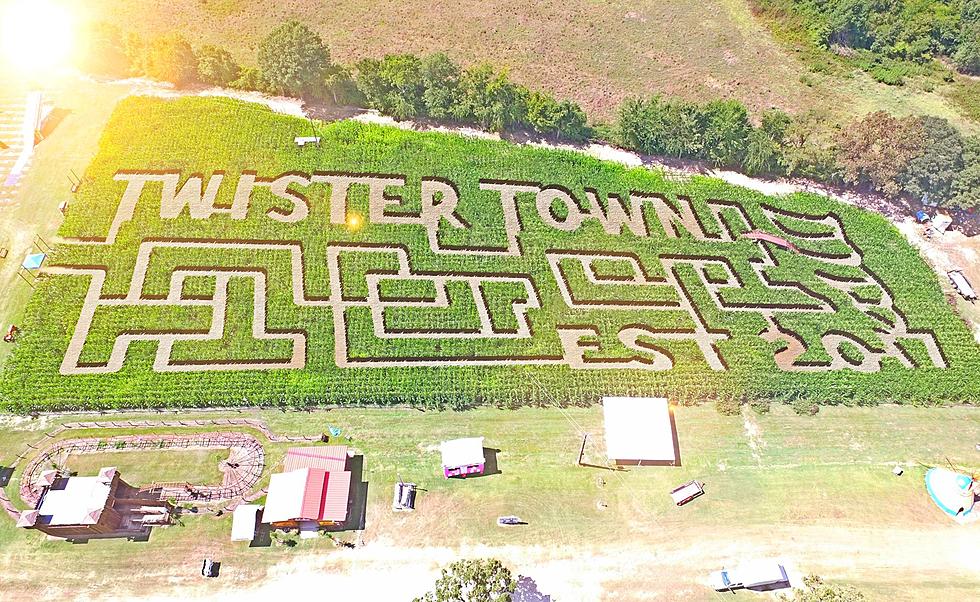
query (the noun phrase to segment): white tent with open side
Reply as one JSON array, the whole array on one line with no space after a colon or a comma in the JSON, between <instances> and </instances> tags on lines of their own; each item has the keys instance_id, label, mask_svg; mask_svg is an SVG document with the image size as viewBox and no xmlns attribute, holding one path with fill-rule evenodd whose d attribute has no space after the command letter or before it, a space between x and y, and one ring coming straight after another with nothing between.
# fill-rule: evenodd
<instances>
[{"instance_id":1,"label":"white tent with open side","mask_svg":"<svg viewBox=\"0 0 980 602\"><path fill-rule=\"evenodd\" d=\"M603 397L603 406L606 450L609 460L619 465L679 465L675 427L667 398Z\"/></svg>"}]
</instances>

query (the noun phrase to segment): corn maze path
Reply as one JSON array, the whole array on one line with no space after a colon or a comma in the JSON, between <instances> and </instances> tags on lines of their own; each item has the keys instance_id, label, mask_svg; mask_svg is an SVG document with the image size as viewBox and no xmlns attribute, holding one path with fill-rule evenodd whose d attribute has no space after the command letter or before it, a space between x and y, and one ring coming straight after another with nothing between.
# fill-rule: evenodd
<instances>
[{"instance_id":1,"label":"corn maze path","mask_svg":"<svg viewBox=\"0 0 980 602\"><path fill-rule=\"evenodd\" d=\"M784 343L774 354L775 365L785 371L820 371L846 368L862 372L877 372L886 356L909 368L917 363L900 343L903 339L920 341L932 366L948 366L933 333L911 328L883 281L864 265L861 250L847 238L841 218L829 213L818 217L762 205L763 213L779 232L756 240L762 256L748 261L762 287L808 298L806 303L727 303L722 293L746 287L727 259L719 256L659 255L659 271L644 265L638 255L582 249L546 251L545 255L565 306L571 310L635 311L640 310L684 312L695 326L669 329L643 324L623 326L616 335L627 348L642 351L642 357L606 360L588 356L600 326L584 322L555 326L562 353L517 355L494 353L494 340L530 340L533 336L528 311L544 306L537 284L531 274L415 271L409 248L399 244L330 242L326 248L329 297L308 297L303 263L324 259L305 257L301 243L276 241L144 240L139 246L128 291L123 297L104 294L106 269L98 266L50 266L47 273L90 278L78 321L59 369L62 375L113 373L123 368L131 342L156 342L153 370L160 372L299 369L307 364L307 333L300 329L270 332L266 327L268 279L263 268L216 266L172 270L167 295L156 299L144 291L155 250L278 251L289 260L293 305L331 311L334 328L334 360L338 367L509 365L565 364L577 369L636 368L646 370L669 370L676 361L657 341L692 340L711 370L727 370L717 342L730 338L730 332L710 326L698 301L679 276L678 267L688 266L697 272L700 286L719 312L751 312L762 316L767 326L758 336L769 343ZM468 226L455 210L460 196L452 184L422 179L422 208L417 215L389 214L386 209L399 201L386 195L386 187L404 185L405 177L332 174L307 176L293 173L260 182L250 173L249 186L267 186L293 201L292 211L269 210L270 218L293 224L309 215L309 207L286 186L321 181L331 184L331 223L345 223L347 191L352 183L368 185L371 223L422 226L426 231L430 249L436 254L519 257L523 252L518 234L523 227L515 200L518 194L533 194L541 220L554 229L573 232L587 219L598 219L608 234L619 234L624 227L639 237L650 235L642 207L650 204L667 238L680 238L684 230L700 241L731 243L758 229L742 205L729 201L706 201L717 232L706 229L688 202L673 206L659 195L630 194L628 208L612 198L603 210L595 192L588 191L585 211L562 188L482 180L479 188L499 193L507 242L504 247L454 247L442 244L438 232L441 223L460 229ZM797 253L816 263L859 270L861 275L844 277L816 268L818 281L848 296L855 307L873 321L878 345L841 330L825 331L818 340L831 361L801 361L808 342L779 321L781 315L833 313L838 309L832 300L799 282L775 282L766 271L779 265L773 239L784 241ZM178 174L117 174L129 182L105 239L63 239L71 244L112 245L121 227L133 217L144 183L161 180L165 191L160 210L161 218L176 218L187 208L192 219L205 219L220 212L242 220L248 209L248 194L240 194L241 181L231 207L215 207L214 198L223 175L212 176L205 189L202 176L193 176L178 190ZM251 280L253 293L252 338L287 341L292 352L286 357L191 361L172 358L174 345L223 339L230 285L237 278ZM123 306L208 307L212 313L207 331L130 331L116 335L107 362L82 362L82 355L98 309ZM376 339L465 339L486 341L486 353L434 356L357 356L351 353L350 310L368 310ZM435 320L423 327L393 328L386 319L390 311L402 309L435 310L451 308L450 285L466 287L480 326L460 329ZM341 274L341 256L374 254L397 260L397 270L373 270L364 274L367 296L347 296ZM517 328L496 328L484 286L497 283L520 286L524 294L509 301L509 311ZM564 269L576 261L591 286L635 289L636 294L589 299L576 292ZM382 293L382 282L426 283L433 295L392 296ZM208 298L184 296L185 280L193 275L215 278L215 293ZM601 276L594 265L600 260L627 266L630 275ZM642 292L666 288L676 300L643 299ZM848 252L826 252L807 249L811 244L832 243ZM550 209L556 200L575 210L560 218ZM869 287L878 291L876 299L858 294ZM784 221L807 225L799 231L785 225Z\"/></svg>"}]
</instances>

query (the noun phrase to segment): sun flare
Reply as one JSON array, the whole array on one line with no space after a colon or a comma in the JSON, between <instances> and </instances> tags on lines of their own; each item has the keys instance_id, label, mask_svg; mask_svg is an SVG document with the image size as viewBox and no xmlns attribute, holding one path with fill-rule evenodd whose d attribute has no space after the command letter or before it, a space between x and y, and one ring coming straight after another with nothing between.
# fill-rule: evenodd
<instances>
[{"instance_id":1,"label":"sun flare","mask_svg":"<svg viewBox=\"0 0 980 602\"><path fill-rule=\"evenodd\" d=\"M0 47L4 63L26 75L41 76L65 65L69 60L74 40L73 19L65 3L48 0L11 0L0 3Z\"/></svg>"}]
</instances>

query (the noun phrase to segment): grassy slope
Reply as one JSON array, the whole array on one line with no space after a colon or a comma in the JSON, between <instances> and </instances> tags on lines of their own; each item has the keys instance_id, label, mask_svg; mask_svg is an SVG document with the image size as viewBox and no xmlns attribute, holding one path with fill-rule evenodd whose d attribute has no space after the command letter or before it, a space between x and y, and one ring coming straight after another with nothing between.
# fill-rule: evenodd
<instances>
[{"instance_id":1,"label":"grassy slope","mask_svg":"<svg viewBox=\"0 0 980 602\"><path fill-rule=\"evenodd\" d=\"M70 199L70 185L67 178L69 168L81 174L97 152L99 138L117 101L129 88L124 86L88 82L73 77L48 83L42 89L46 100L68 114L36 149L28 171L22 182L15 206L0 208L0 246L10 249L7 258L0 261L0 322L4 333L9 323L20 324L25 306L31 294L31 289L17 274L20 262L32 249L32 240L36 234L49 241L63 220L57 209L61 201ZM7 80L0 72L0 86L4 87L4 95L22 97L28 90L26 83ZM0 366L13 348L3 343L0 347Z\"/></svg>"},{"instance_id":2,"label":"grassy slope","mask_svg":"<svg viewBox=\"0 0 980 602\"><path fill-rule=\"evenodd\" d=\"M977 575L966 572L970 555L949 551L921 562L931 572L917 573L917 550L934 550L943 541L962 541L963 532L932 506L921 486L925 465L953 464L977 467L973 435L980 427L980 416L973 408L827 408L814 418L801 418L778 406L770 415L749 418L759 427L756 437L747 436L743 417L722 417L708 406L676 409L682 467L633 469L618 473L573 467L583 431L592 432L586 460L604 465L601 409L594 407L566 409L476 410L464 413L340 410L321 413L257 412L276 432L312 434L339 426L364 456L368 499L363 553L397 542L399 551L384 566L414 563L426 571L429 556L411 550L431 546L489 546L480 552L510 559L546 544L557 559L566 554L595 558L593 567L567 578L592 585L601 581L609 600L632 600L640 591L688 591L687 599L712 599L701 584L706 573L744 553L789 557L801 570L853 583L880 600L935 600L978 587ZM66 591L76 596L163 594L175 587L203 587L214 596L219 588L264 584L269 566L302 557L327 574L345 572L350 558L324 540L302 543L299 548L249 548L229 543L230 518L187 518L184 527L155 530L148 544L103 540L76 547L13 528L12 522L0 514L0 567L9 599L55 599ZM498 448L499 475L464 481L447 481L438 476L438 440L467 434L485 436L487 446ZM0 426L0 464L6 463L43 433L30 421L17 426ZM390 511L391 484L399 477L423 487L415 514L398 516ZM692 477L707 482L708 495L680 511L672 505L666 491ZM222 560L222 580L203 585L195 572L203 555ZM501 530L491 523L500 514L517 514L530 523L519 530ZM607 581L613 561L605 556L624 548L618 580ZM860 538L861 554L837 549L850 538ZM890 462L909 463L905 477L897 478L890 473ZM536 567L509 560L515 571L534 576ZM46 428L67 418L42 419ZM895 570L907 576L897 587Z\"/></svg>"},{"instance_id":3,"label":"grassy slope","mask_svg":"<svg viewBox=\"0 0 980 602\"><path fill-rule=\"evenodd\" d=\"M88 0L87 14L150 35L179 30L195 44L209 43L227 46L245 63L253 63L257 46L264 35L281 21L298 17L319 32L330 45L335 59L347 62L384 53L445 51L467 64L486 60L509 69L516 80L580 102L595 119L609 119L624 96L662 92L700 101L720 97L741 99L755 112L774 106L795 112L821 106L843 118L884 107L902 113L924 113L944 116L965 127L968 122L944 99L941 88L931 92L897 89L875 83L863 74L848 79L811 77L812 87L800 82L807 71L805 64L773 40L763 24L754 19L743 0L603 2L585 0L533 2L509 0L447 2L435 0L408 3L391 0L341 0L329 3L300 0L277 6L234 0L142 0L124 3Z\"/></svg>"},{"instance_id":4,"label":"grassy slope","mask_svg":"<svg viewBox=\"0 0 980 602\"><path fill-rule=\"evenodd\" d=\"M935 276L883 218L815 196L772 199L711 180L697 179L686 185L668 182L646 169L629 169L578 155L436 134L421 134L348 122L322 127L323 150L308 152L291 146L292 136L306 132L309 124L240 102L186 98L178 101L130 99L121 104L101 143L101 153L85 174L92 184L85 187L60 233L72 236L105 234L121 189L111 178L117 169L177 169L207 173L220 168L232 174L251 168L266 176L292 170L329 170L408 174L405 205L417 204L417 177L435 175L451 178L463 190L460 211L474 226L469 243L501 243L499 200L475 193L478 178L500 178L561 184L582 195L583 185L625 196L629 190L691 195L700 212L707 197L741 201L758 225L767 223L756 205L762 201L814 214L836 210L845 221L849 237L865 252L865 260L890 288L913 328L934 328L953 369L907 371L888 364L882 374L832 373L771 375L773 348L755 336L764 325L756 314L706 313L709 324L731 329L733 338L720 344L732 370L709 372L690 343L667 343L679 359L674 371L641 375L544 367L535 372L559 396L586 403L600 391L665 391L675 398L694 399L724 393L855 401L977 399L976 388L965 375L977 368L977 346L943 299ZM159 374L147 369L153 350L147 345L134 347L123 371L112 375L60 377L56 369L72 331L87 282L79 278L54 278L42 285L32 304L32 317L5 374L6 391L21 409L49 405L61 407L154 404L333 401L471 400L479 394L496 401L514 397L521 403L541 395L518 368L388 369L382 382L378 370L336 370L326 310L298 309L292 306L287 264L281 254L173 250L159 253L147 282L147 294L164 294L173 266L255 265L270 269L269 328L305 328L309 333L307 370L199 375ZM530 351L557 353L554 324L602 319L612 353L624 353L612 335L620 325L635 322L689 327L689 318L675 312L621 312L597 316L564 310L543 257L544 248L623 250L636 252L656 271L655 253L723 254L731 257L748 286L756 280L744 261L760 253L754 243L713 244L663 238L608 237L594 224L569 237L540 224L528 198L518 203L525 223L525 259L487 263L485 259L430 255L417 227L367 227L355 233L328 225L323 197L312 195L312 217L286 230L263 216L273 200L256 194L248 220L162 220L146 200L111 248L62 246L55 261L70 264L111 266L105 292L122 293L128 287L137 244L149 235L235 240L300 239L309 258L322 256L327 241L402 242L414 250L415 269L531 272L546 306L531 315L536 334ZM815 281L811 270L822 265L784 254L776 277L797 277L836 299L840 312L813 321L807 316L786 318L811 344L810 358L819 359L823 353L816 341L824 328L842 328L874 341L873 322L853 309L842 294ZM114 311L101 309L82 360L104 362L116 332L175 322L187 327L205 328L210 318L203 312ZM243 287L232 298L242 318L231 323L236 357L281 357L283 346L256 342L249 337L250 289ZM307 260L307 295L326 295L325 264ZM410 355L436 353L430 343L401 341L388 346ZM177 357L223 357L221 348L175 347ZM355 354L374 354L374 338L358 334L353 340ZM740 295L748 301L773 300L775 292L757 286ZM498 353L529 353L519 341L496 344ZM443 352L467 353L469 342L443 342ZM354 194L351 209L366 214L364 197ZM365 326L364 315L351 314L352 328Z\"/></svg>"}]
</instances>

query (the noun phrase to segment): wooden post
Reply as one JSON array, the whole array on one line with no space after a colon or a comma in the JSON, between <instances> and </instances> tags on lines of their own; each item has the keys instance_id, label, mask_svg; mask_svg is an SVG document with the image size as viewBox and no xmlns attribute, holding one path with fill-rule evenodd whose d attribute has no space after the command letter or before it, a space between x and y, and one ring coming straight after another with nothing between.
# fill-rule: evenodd
<instances>
[{"instance_id":1,"label":"wooden post","mask_svg":"<svg viewBox=\"0 0 980 602\"><path fill-rule=\"evenodd\" d=\"M579 455L577 463L581 467L584 455L587 439L589 435L587 432L583 437Z\"/></svg>"}]
</instances>

